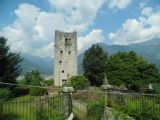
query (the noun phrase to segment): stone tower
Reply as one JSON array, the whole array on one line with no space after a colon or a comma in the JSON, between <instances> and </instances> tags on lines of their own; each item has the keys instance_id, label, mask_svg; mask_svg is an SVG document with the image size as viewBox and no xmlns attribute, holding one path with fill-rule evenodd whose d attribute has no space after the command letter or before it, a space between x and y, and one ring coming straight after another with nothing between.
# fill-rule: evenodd
<instances>
[{"instance_id":1,"label":"stone tower","mask_svg":"<svg viewBox=\"0 0 160 120\"><path fill-rule=\"evenodd\" d=\"M54 54L54 85L57 86L62 86L64 84L70 82L68 81L71 76L77 75L77 32L74 31L73 33L63 32L56 30L55 33L55 37Z\"/></svg>"}]
</instances>

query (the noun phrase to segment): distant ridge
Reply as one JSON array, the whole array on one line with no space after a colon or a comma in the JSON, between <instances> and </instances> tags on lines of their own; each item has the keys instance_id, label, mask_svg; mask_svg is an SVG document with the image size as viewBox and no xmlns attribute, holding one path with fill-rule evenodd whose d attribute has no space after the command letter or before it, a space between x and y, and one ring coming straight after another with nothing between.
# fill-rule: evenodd
<instances>
[{"instance_id":1,"label":"distant ridge","mask_svg":"<svg viewBox=\"0 0 160 120\"><path fill-rule=\"evenodd\" d=\"M159 70L160 70L160 39L155 39L153 40L152 40L140 43L133 44L127 45L107 45L104 43L99 43L100 47L101 45L103 49L108 52L109 55L111 55L119 51L123 52L127 52L131 50L135 51L137 53L146 59L148 62L153 63L154 63ZM53 74L53 58L49 57L39 57L27 54L23 54L21 55L24 59L22 63L23 73L23 74L27 71L31 69L38 69L43 74L49 74L47 75ZM78 55L78 73L83 73L82 60L83 62L84 53L81 53L83 54Z\"/></svg>"}]
</instances>

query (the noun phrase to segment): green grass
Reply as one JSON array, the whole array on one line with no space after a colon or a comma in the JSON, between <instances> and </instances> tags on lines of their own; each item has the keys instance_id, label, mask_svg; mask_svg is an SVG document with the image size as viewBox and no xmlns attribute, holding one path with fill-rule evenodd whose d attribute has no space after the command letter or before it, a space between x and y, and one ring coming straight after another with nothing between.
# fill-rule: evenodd
<instances>
[{"instance_id":1,"label":"green grass","mask_svg":"<svg viewBox=\"0 0 160 120\"><path fill-rule=\"evenodd\" d=\"M75 106L73 108L73 112L75 116L75 119L73 120L87 120L87 113L86 113L79 108Z\"/></svg>"},{"instance_id":2,"label":"green grass","mask_svg":"<svg viewBox=\"0 0 160 120\"><path fill-rule=\"evenodd\" d=\"M36 98L35 96L25 95L26 96L22 96L14 98L12 101L16 101L25 100L30 100Z\"/></svg>"},{"instance_id":3,"label":"green grass","mask_svg":"<svg viewBox=\"0 0 160 120\"><path fill-rule=\"evenodd\" d=\"M159 96L143 96L137 95L139 96L130 97L132 96L126 96L123 98L123 102L121 101L119 97L115 96L114 99L112 97L111 101L112 107L116 112L117 110L120 116L123 112L124 113L129 116L132 117L137 120L160 120L160 111Z\"/></svg>"},{"instance_id":4,"label":"green grass","mask_svg":"<svg viewBox=\"0 0 160 120\"><path fill-rule=\"evenodd\" d=\"M63 120L64 115L63 112L64 108L63 99L62 97L59 97L40 99L37 97L33 97L28 95L26 96L18 97L10 101L8 101L4 102L2 108L1 108L3 116L3 118L0 118L0 119L11 120L53 120L51 119L58 120Z\"/></svg>"}]
</instances>

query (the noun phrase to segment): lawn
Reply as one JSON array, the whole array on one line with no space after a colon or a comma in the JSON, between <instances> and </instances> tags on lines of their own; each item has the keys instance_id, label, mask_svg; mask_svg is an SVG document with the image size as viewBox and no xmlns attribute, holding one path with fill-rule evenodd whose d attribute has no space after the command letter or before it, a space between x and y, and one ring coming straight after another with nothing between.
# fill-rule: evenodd
<instances>
[{"instance_id":1,"label":"lawn","mask_svg":"<svg viewBox=\"0 0 160 120\"><path fill-rule=\"evenodd\" d=\"M62 120L64 116L63 113L64 113L63 109L64 110L63 98L61 96L57 97L33 97L28 95L26 96L15 98L10 101L8 101L1 103L1 115L2 113L1 119L10 120L51 120L53 119L58 120Z\"/></svg>"}]
</instances>

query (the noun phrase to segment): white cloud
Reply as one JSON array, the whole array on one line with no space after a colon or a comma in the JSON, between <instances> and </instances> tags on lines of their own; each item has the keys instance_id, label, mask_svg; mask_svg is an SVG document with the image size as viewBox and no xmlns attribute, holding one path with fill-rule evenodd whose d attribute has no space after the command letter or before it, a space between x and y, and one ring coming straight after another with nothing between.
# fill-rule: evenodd
<instances>
[{"instance_id":1,"label":"white cloud","mask_svg":"<svg viewBox=\"0 0 160 120\"><path fill-rule=\"evenodd\" d=\"M59 29L61 30L66 27L63 15L59 13L48 13L44 11L41 11L40 9L33 5L27 4L23 4L19 5L18 9L15 10L15 14L17 18L13 23L3 28L3 29L1 32L2 35L7 37L12 50L15 51L27 52L36 55L40 55L41 52L41 56L47 55L48 56L50 52L50 49L47 49L50 43L53 41L54 37L54 31L55 29Z\"/></svg>"},{"instance_id":2,"label":"white cloud","mask_svg":"<svg viewBox=\"0 0 160 120\"><path fill-rule=\"evenodd\" d=\"M35 55L44 56L52 56L53 50L54 31L57 29L59 30L66 31L72 31L76 30L78 33L80 35L86 31L87 31L90 25L94 24L93 22L97 15L97 13L104 4L107 3L110 8L123 9L127 7L131 2L131 0L112 0L114 1L108 0L64 0L48 0L51 5L54 9L54 12L50 12L44 11L34 5L29 4L25 3L19 5L19 6L14 12L15 16L16 14L16 19L10 24L6 26L1 29L0 34L8 38L8 42L11 46L12 51L18 51L30 53ZM79 37L79 46L80 44L79 50L82 51L82 49L86 48L90 45L97 42L101 42L103 40L102 31L103 30L95 29L89 33L84 37Z\"/></svg>"},{"instance_id":3,"label":"white cloud","mask_svg":"<svg viewBox=\"0 0 160 120\"><path fill-rule=\"evenodd\" d=\"M81 52L85 50L91 46L93 44L94 44L101 42L105 42L103 41L104 39L104 38L102 34L103 31L100 29L93 29L89 34L83 37L79 37L78 40L78 50Z\"/></svg>"},{"instance_id":4,"label":"white cloud","mask_svg":"<svg viewBox=\"0 0 160 120\"><path fill-rule=\"evenodd\" d=\"M88 27L88 26L92 24L94 19L95 19L97 13L100 8L105 2L105 0L73 0L48 0L56 10L56 11L64 14L68 25L67 30L74 31L72 30L77 30L79 32L85 31Z\"/></svg>"},{"instance_id":5,"label":"white cloud","mask_svg":"<svg viewBox=\"0 0 160 120\"><path fill-rule=\"evenodd\" d=\"M131 4L132 0L107 0L107 4L110 10L111 9L120 9L121 10L126 8Z\"/></svg>"},{"instance_id":6,"label":"white cloud","mask_svg":"<svg viewBox=\"0 0 160 120\"><path fill-rule=\"evenodd\" d=\"M109 39L115 44L124 44L137 43L153 39L160 38L160 11L158 10L152 10L154 9L150 7L146 7L142 10L141 15L138 19L129 19L124 22L126 23L123 23L122 27L118 29L115 33L110 33L109 35Z\"/></svg>"},{"instance_id":7,"label":"white cloud","mask_svg":"<svg viewBox=\"0 0 160 120\"><path fill-rule=\"evenodd\" d=\"M151 7L146 7L142 10L141 14L144 15L148 16L153 12L153 8Z\"/></svg>"},{"instance_id":8,"label":"white cloud","mask_svg":"<svg viewBox=\"0 0 160 120\"><path fill-rule=\"evenodd\" d=\"M42 57L44 57L49 56L53 58L54 56L54 52L53 45L54 47L54 42L49 43L47 46L43 46L40 50L38 49L35 50L35 52L37 54L34 54Z\"/></svg>"},{"instance_id":9,"label":"white cloud","mask_svg":"<svg viewBox=\"0 0 160 120\"><path fill-rule=\"evenodd\" d=\"M49 12L43 11L39 8L33 5L25 3L19 5L19 6L14 12L16 16L16 17L15 21L11 24L4 27L0 32L0 34L7 37L9 41L8 41L11 46L11 49L14 51L28 52L29 53L41 56L52 56L53 50L54 31L57 29L59 30L66 31L71 31L76 30L79 34L85 32L88 28L93 22L95 18L98 11L104 2L104 0L97 0L93 1L91 0L87 1L83 0L72 1L72 5L70 0L66 0L62 2L61 0L53 0L55 1L50 0L50 2L56 10L53 12Z\"/></svg>"}]
</instances>

